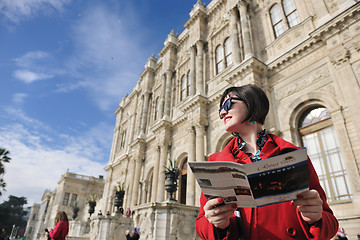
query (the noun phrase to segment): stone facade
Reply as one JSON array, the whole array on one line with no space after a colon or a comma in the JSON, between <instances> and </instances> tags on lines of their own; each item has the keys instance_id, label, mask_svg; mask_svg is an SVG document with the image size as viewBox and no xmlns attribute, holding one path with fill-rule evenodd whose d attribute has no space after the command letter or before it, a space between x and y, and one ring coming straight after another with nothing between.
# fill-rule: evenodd
<instances>
[{"instance_id":1,"label":"stone facade","mask_svg":"<svg viewBox=\"0 0 360 240\"><path fill-rule=\"evenodd\" d=\"M116 121L110 159L106 168L107 174L102 203L103 211L114 211L114 191L117 181L124 182L126 192L124 207L134 210L134 224L147 227L141 239L182 239L172 234L182 225L170 218L159 220L170 207L164 189L164 171L169 159L175 160L178 167L182 169L177 197L179 204L188 207L198 207L200 191L191 172L186 169L186 161L206 161L209 155L222 149L231 138L230 134L225 132L218 116L219 98L227 87L253 83L263 87L271 102L271 108L265 124L265 128L299 146L303 145L299 129L299 122L307 111L317 106L326 108L331 117L330 121L336 134L348 179L348 186L351 190L350 198L345 201L332 201L330 205L351 239L360 233L356 226L360 226L360 177L359 173L360 129L360 83L360 4L353 0L295 0L291 1L269 0L213 0L207 6L199 0L192 9L184 30L179 36L172 30L166 40L158 58L151 55L132 92L122 99L116 112ZM158 235L158 221L166 223L166 231ZM275 4L279 7L278 15L281 26L273 19ZM194 222L196 214L189 214L189 220ZM296 14L285 12L295 8ZM291 5L284 6L286 1Z\"/></svg>"}]
</instances>

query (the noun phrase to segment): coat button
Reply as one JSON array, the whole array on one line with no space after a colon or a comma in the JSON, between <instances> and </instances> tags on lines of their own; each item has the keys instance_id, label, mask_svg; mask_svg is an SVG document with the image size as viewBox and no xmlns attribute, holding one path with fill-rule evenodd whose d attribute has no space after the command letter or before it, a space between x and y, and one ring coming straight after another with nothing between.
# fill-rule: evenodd
<instances>
[{"instance_id":1,"label":"coat button","mask_svg":"<svg viewBox=\"0 0 360 240\"><path fill-rule=\"evenodd\" d=\"M289 236L294 237L296 234L296 230L292 227L288 227L286 230L286 232Z\"/></svg>"}]
</instances>

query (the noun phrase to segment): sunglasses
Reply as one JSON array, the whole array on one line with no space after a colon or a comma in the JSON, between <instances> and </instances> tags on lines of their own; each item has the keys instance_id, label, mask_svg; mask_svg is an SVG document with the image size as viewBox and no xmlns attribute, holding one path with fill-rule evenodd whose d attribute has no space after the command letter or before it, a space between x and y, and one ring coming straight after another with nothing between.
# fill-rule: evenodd
<instances>
[{"instance_id":1,"label":"sunglasses","mask_svg":"<svg viewBox=\"0 0 360 240\"><path fill-rule=\"evenodd\" d=\"M223 118L221 115L221 111L224 109L225 111L229 111L231 108L232 104L232 100L237 100L242 101L242 99L241 98L233 97L229 97L220 108L219 111L219 115L220 119L224 119Z\"/></svg>"}]
</instances>

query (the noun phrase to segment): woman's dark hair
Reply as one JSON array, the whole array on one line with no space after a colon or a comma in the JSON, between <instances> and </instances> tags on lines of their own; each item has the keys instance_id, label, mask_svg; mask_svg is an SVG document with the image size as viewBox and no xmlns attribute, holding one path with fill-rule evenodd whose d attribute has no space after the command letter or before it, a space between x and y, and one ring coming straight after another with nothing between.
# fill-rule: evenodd
<instances>
[{"instance_id":1,"label":"woman's dark hair","mask_svg":"<svg viewBox=\"0 0 360 240\"><path fill-rule=\"evenodd\" d=\"M68 222L68 219L67 215L64 211L61 211L57 212L57 213L55 217L55 226L58 222L62 221L64 221Z\"/></svg>"},{"instance_id":2,"label":"woman's dark hair","mask_svg":"<svg viewBox=\"0 0 360 240\"><path fill-rule=\"evenodd\" d=\"M269 110L269 101L265 93L261 88L254 84L249 84L238 87L231 87L225 90L221 97L220 104L220 108L224 102L225 98L231 93L232 93L237 97L241 99L245 104L247 108L248 112L243 122L250 121L255 121L261 123L259 124L264 124L267 114Z\"/></svg>"}]
</instances>

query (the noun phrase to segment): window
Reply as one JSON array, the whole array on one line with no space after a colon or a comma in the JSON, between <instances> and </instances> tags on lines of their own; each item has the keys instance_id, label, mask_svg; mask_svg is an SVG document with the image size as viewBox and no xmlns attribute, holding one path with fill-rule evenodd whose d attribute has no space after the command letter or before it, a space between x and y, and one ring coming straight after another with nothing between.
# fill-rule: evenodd
<instances>
[{"instance_id":1,"label":"window","mask_svg":"<svg viewBox=\"0 0 360 240\"><path fill-rule=\"evenodd\" d=\"M77 194L72 194L71 201L71 205L74 206L74 204L77 200Z\"/></svg>"},{"instance_id":2,"label":"window","mask_svg":"<svg viewBox=\"0 0 360 240\"><path fill-rule=\"evenodd\" d=\"M33 222L34 221L36 217L36 214L33 214L32 217Z\"/></svg>"},{"instance_id":3,"label":"window","mask_svg":"<svg viewBox=\"0 0 360 240\"><path fill-rule=\"evenodd\" d=\"M224 42L224 44L222 45L217 46L217 47L215 50L216 68L216 72L217 74L223 71L224 69L225 68L232 64L232 58L231 43L230 38L227 38Z\"/></svg>"},{"instance_id":4,"label":"window","mask_svg":"<svg viewBox=\"0 0 360 240\"><path fill-rule=\"evenodd\" d=\"M181 165L180 177L180 181L179 179L180 184L179 191L179 199L180 203L185 204L186 204L186 200L187 182L187 157L183 162L182 167Z\"/></svg>"},{"instance_id":5,"label":"window","mask_svg":"<svg viewBox=\"0 0 360 240\"><path fill-rule=\"evenodd\" d=\"M126 135L126 131L127 130L123 131L121 137L120 148L124 148L125 146Z\"/></svg>"},{"instance_id":6,"label":"window","mask_svg":"<svg viewBox=\"0 0 360 240\"><path fill-rule=\"evenodd\" d=\"M186 75L183 75L181 79L181 90L180 99L181 101L185 99L188 95L188 82L189 80Z\"/></svg>"},{"instance_id":7,"label":"window","mask_svg":"<svg viewBox=\"0 0 360 240\"><path fill-rule=\"evenodd\" d=\"M154 121L158 119L159 110L160 106L160 101L159 97L157 97L155 103L154 119Z\"/></svg>"},{"instance_id":8,"label":"window","mask_svg":"<svg viewBox=\"0 0 360 240\"><path fill-rule=\"evenodd\" d=\"M282 17L281 9L279 5L277 4L275 4L270 10L270 14L273 27L275 33L275 37L277 37L282 34L285 30L285 29Z\"/></svg>"},{"instance_id":9,"label":"window","mask_svg":"<svg viewBox=\"0 0 360 240\"><path fill-rule=\"evenodd\" d=\"M232 60L231 53L232 55L231 49L231 45L230 38L227 38L224 43L225 55L225 63L226 67L232 64Z\"/></svg>"},{"instance_id":10,"label":"window","mask_svg":"<svg viewBox=\"0 0 360 240\"><path fill-rule=\"evenodd\" d=\"M274 33L276 38L286 31L286 29L291 28L299 24L300 23L300 19L295 5L293 0L283 0L282 3L282 7L278 4L273 5L270 10L270 16L273 27Z\"/></svg>"},{"instance_id":11,"label":"window","mask_svg":"<svg viewBox=\"0 0 360 240\"><path fill-rule=\"evenodd\" d=\"M351 199L352 195L349 185L348 177L345 169L336 134L331 121L330 115L324 107L318 107L306 112L300 122L300 132L304 146L307 147L308 154L318 175L320 183L326 194L329 202L337 202Z\"/></svg>"},{"instance_id":12,"label":"window","mask_svg":"<svg viewBox=\"0 0 360 240\"><path fill-rule=\"evenodd\" d=\"M293 1L294 0L283 0L283 5L285 14L289 28L293 28L292 27L297 25L301 22L300 21L296 7Z\"/></svg>"},{"instance_id":13,"label":"window","mask_svg":"<svg viewBox=\"0 0 360 240\"><path fill-rule=\"evenodd\" d=\"M63 200L63 205L66 206L67 206L69 201L70 193L66 192L65 192Z\"/></svg>"},{"instance_id":14,"label":"window","mask_svg":"<svg viewBox=\"0 0 360 240\"><path fill-rule=\"evenodd\" d=\"M216 49L216 72L219 73L223 70L223 62L224 56L223 49L221 45L219 45Z\"/></svg>"}]
</instances>

